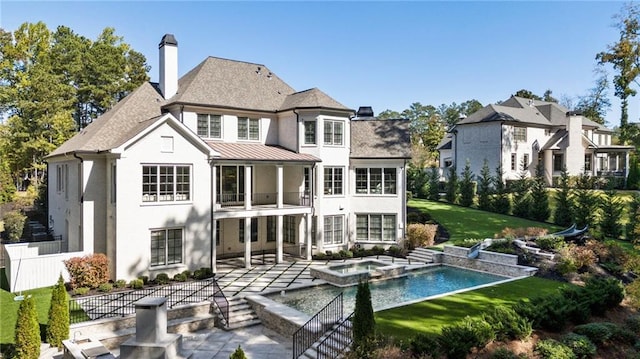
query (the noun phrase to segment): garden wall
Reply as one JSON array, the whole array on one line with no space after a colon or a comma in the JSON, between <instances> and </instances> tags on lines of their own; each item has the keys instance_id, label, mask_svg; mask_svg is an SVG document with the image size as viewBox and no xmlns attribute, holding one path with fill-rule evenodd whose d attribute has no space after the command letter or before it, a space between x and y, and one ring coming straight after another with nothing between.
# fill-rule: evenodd
<instances>
[{"instance_id":1,"label":"garden wall","mask_svg":"<svg viewBox=\"0 0 640 359\"><path fill-rule=\"evenodd\" d=\"M438 263L467 268L475 270L488 272L494 274L512 277L533 276L536 272L538 268L525 266L517 265L517 256L480 250L477 259L468 258L468 253L470 252L470 248L451 246L444 246L444 252L438 259Z\"/></svg>"},{"instance_id":2,"label":"garden wall","mask_svg":"<svg viewBox=\"0 0 640 359\"><path fill-rule=\"evenodd\" d=\"M291 338L296 331L306 323L311 317L306 314L282 304L271 300L262 296L256 295L250 295L245 298L250 304L264 325L285 337Z\"/></svg>"}]
</instances>

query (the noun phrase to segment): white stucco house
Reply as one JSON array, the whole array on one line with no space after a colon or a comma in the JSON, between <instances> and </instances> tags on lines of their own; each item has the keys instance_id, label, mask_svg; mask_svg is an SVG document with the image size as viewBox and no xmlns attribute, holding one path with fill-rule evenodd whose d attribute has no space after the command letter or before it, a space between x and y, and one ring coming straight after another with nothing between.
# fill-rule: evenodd
<instances>
[{"instance_id":1,"label":"white stucco house","mask_svg":"<svg viewBox=\"0 0 640 359\"><path fill-rule=\"evenodd\" d=\"M629 163L629 153L634 147L612 144L612 131L593 121L556 103L527 99L513 96L498 105L494 104L488 105L458 122L447 134L438 147L440 158L440 167L447 173L446 169L455 166L457 173L461 173L468 161L474 174L479 175L486 158L493 175L499 164L502 168L504 181L518 179L521 174L523 163L529 176L535 175L537 163L543 163L547 184L552 184L553 177L559 176L562 169L565 165L570 176L575 176L583 173L594 176L615 177L627 178Z\"/></svg>"},{"instance_id":2,"label":"white stucco house","mask_svg":"<svg viewBox=\"0 0 640 359\"><path fill-rule=\"evenodd\" d=\"M160 84L145 83L84 129L47 156L49 189L49 223L55 233L68 242L69 251L106 254L110 260L112 279L126 279L163 272L173 275L184 270L210 266L215 270L217 258L233 256L244 257L245 265L251 267L251 253L270 251L282 262L283 252L310 259L312 253L347 249L357 243L366 246L395 244L405 237L406 165L410 155L408 120L377 120L369 110L356 113L316 88L297 92L264 65L212 57L207 58L183 76L178 77L178 45L173 35L166 34L160 44Z\"/></svg>"}]
</instances>

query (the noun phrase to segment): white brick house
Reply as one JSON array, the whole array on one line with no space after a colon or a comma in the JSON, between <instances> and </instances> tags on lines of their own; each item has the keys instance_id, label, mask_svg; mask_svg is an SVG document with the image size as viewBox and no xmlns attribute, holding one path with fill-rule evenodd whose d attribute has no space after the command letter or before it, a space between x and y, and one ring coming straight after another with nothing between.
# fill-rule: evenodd
<instances>
[{"instance_id":1,"label":"white brick house","mask_svg":"<svg viewBox=\"0 0 640 359\"><path fill-rule=\"evenodd\" d=\"M626 178L628 174L630 146L613 145L611 141L612 131L578 113L572 112L557 103L526 99L514 96L498 105L488 105L458 122L449 132L438 148L440 153L440 166L446 174L446 168L454 166L460 174L468 161L474 174L479 175L485 158L493 175L498 165L502 166L504 180L518 179L524 162L528 176L534 176L538 162L543 164L546 180L551 185L553 177L559 176L564 165L571 176L583 173L594 176L608 176Z\"/></svg>"},{"instance_id":2,"label":"white brick house","mask_svg":"<svg viewBox=\"0 0 640 359\"><path fill-rule=\"evenodd\" d=\"M216 267L216 258L242 255L246 266L251 266L251 252L274 251L278 262L287 253L308 258L315 252L346 249L357 243L369 246L395 244L404 238L406 196L405 164L410 157L408 120L377 121L370 112L356 117L354 112L316 88L296 92L264 65L209 57L183 76L178 77L178 45L173 35L165 35L160 44L160 84L145 83L47 157L49 176L49 221L55 234L68 241L69 251L104 253L109 257L113 279L130 279L139 275L172 274L202 267Z\"/></svg>"}]
</instances>

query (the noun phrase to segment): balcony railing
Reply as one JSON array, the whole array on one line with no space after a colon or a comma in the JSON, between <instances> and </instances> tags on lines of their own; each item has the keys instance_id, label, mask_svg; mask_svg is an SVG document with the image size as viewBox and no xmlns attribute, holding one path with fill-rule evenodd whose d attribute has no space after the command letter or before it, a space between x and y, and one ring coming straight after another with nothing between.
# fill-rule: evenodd
<instances>
[{"instance_id":1,"label":"balcony railing","mask_svg":"<svg viewBox=\"0 0 640 359\"><path fill-rule=\"evenodd\" d=\"M309 192L283 192L283 204L298 206L311 206L311 200ZM218 194L217 198L217 202L221 207L242 206L244 203L245 194ZM252 205L275 205L277 202L277 193L273 192L274 193L252 193L251 202Z\"/></svg>"}]
</instances>

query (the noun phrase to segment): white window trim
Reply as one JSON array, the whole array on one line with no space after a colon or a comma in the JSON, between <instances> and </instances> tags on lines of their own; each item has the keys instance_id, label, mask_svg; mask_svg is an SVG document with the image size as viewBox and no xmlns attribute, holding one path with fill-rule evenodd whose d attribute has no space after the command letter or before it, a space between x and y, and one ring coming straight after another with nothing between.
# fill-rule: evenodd
<instances>
[{"instance_id":1,"label":"white window trim","mask_svg":"<svg viewBox=\"0 0 640 359\"><path fill-rule=\"evenodd\" d=\"M323 176L326 174L324 170L332 169L331 174L331 181L332 185L330 194L326 193L326 189L325 184L327 179L323 177L323 190L324 196L335 197L344 197L345 195L345 168L340 166L327 166L323 168ZM341 184L342 182L341 191L343 193L334 194L336 186L335 185L336 181L335 180L335 170L340 168L342 173Z\"/></svg>"},{"instance_id":2,"label":"white window trim","mask_svg":"<svg viewBox=\"0 0 640 359\"><path fill-rule=\"evenodd\" d=\"M261 122L259 118L253 118L245 116L237 116L237 124L236 128L237 132L237 139L240 141L249 141L253 142L260 141L261 137ZM256 121L257 125L258 132L257 134L257 138L251 138L251 125L252 121ZM239 129L240 124L241 120L246 122L246 137L241 137Z\"/></svg>"},{"instance_id":3,"label":"white window trim","mask_svg":"<svg viewBox=\"0 0 640 359\"><path fill-rule=\"evenodd\" d=\"M345 133L346 129L345 122L341 120L325 119L323 121L323 144L326 146L339 147L343 147L345 142ZM342 129L341 138L341 143L334 143L335 135L335 129L336 125L340 125ZM325 126L327 123L331 123L331 141L327 143L326 139Z\"/></svg>"},{"instance_id":4,"label":"white window trim","mask_svg":"<svg viewBox=\"0 0 640 359\"><path fill-rule=\"evenodd\" d=\"M149 240L150 238L149 247L149 268L155 270L161 268L167 268L183 266L185 261L185 237L186 233L184 227L166 227L164 228L151 228L149 232ZM182 237L181 240L181 255L180 262L167 264L153 265L151 263L151 236L152 232L160 231L164 231L165 235L170 230L175 230L177 229L181 230ZM169 240L165 236L165 262L168 261L168 247L166 241Z\"/></svg>"},{"instance_id":5,"label":"white window trim","mask_svg":"<svg viewBox=\"0 0 640 359\"><path fill-rule=\"evenodd\" d=\"M323 221L323 231L324 229L323 238L323 242L325 247L330 246L335 246L344 245L345 241L345 223L343 215L327 215L329 216L324 216ZM335 238L336 226L336 219L341 217L341 224L342 228L341 231L342 235L340 241L341 242L336 242ZM327 232L325 227L325 223L327 219L331 219L331 239L332 237L331 243L328 243L326 239L327 237Z\"/></svg>"},{"instance_id":6,"label":"white window trim","mask_svg":"<svg viewBox=\"0 0 640 359\"><path fill-rule=\"evenodd\" d=\"M194 196L193 189L194 191L193 180L194 179L193 172L193 166L190 164L158 164L144 163L140 165L142 170L141 177L141 202L143 206L152 205L179 204L187 204L192 203ZM173 200L160 200L160 167L173 167ZM178 200L177 187L178 183L177 178L177 167L189 167L189 198L184 200ZM145 194L142 187L144 186L143 178L144 176L144 167L156 167L156 187L155 200L144 200L151 197L144 197L146 196L152 196L152 194Z\"/></svg>"},{"instance_id":7,"label":"white window trim","mask_svg":"<svg viewBox=\"0 0 640 359\"><path fill-rule=\"evenodd\" d=\"M397 179L398 177L397 168L393 167L358 167L354 169L354 196L377 196L398 197L398 183ZM371 193L371 169L381 169L381 193ZM395 175L395 193L385 193L385 170L392 170ZM366 192L358 193L358 183L357 170L365 169L367 174L366 182L367 186Z\"/></svg>"},{"instance_id":8,"label":"white window trim","mask_svg":"<svg viewBox=\"0 0 640 359\"><path fill-rule=\"evenodd\" d=\"M385 243L389 243L396 242L398 233L397 226L398 215L391 213L356 213L356 219L355 238L357 242L368 242ZM372 215L381 217L380 227L381 238L380 240L370 239L371 229L371 219L370 219ZM359 216L367 216L367 239L358 239L358 222L357 220ZM394 234L393 239L389 240L385 240L385 217L394 217Z\"/></svg>"},{"instance_id":9,"label":"white window trim","mask_svg":"<svg viewBox=\"0 0 640 359\"><path fill-rule=\"evenodd\" d=\"M224 126L223 124L223 120L224 116L219 114L214 114L198 113L196 116L196 134L202 138L213 139L222 139L224 135L223 134ZM211 135L211 117L216 115L219 119L220 123L220 136L216 137ZM206 116L207 126L207 132L206 136L200 135L198 132L198 123L200 116Z\"/></svg>"},{"instance_id":10,"label":"white window trim","mask_svg":"<svg viewBox=\"0 0 640 359\"><path fill-rule=\"evenodd\" d=\"M303 121L303 146L312 147L316 147L318 142L318 132L317 125L318 121L316 120L307 120ZM314 142L312 143L307 142L306 130L309 123L313 123L314 133Z\"/></svg>"}]
</instances>

